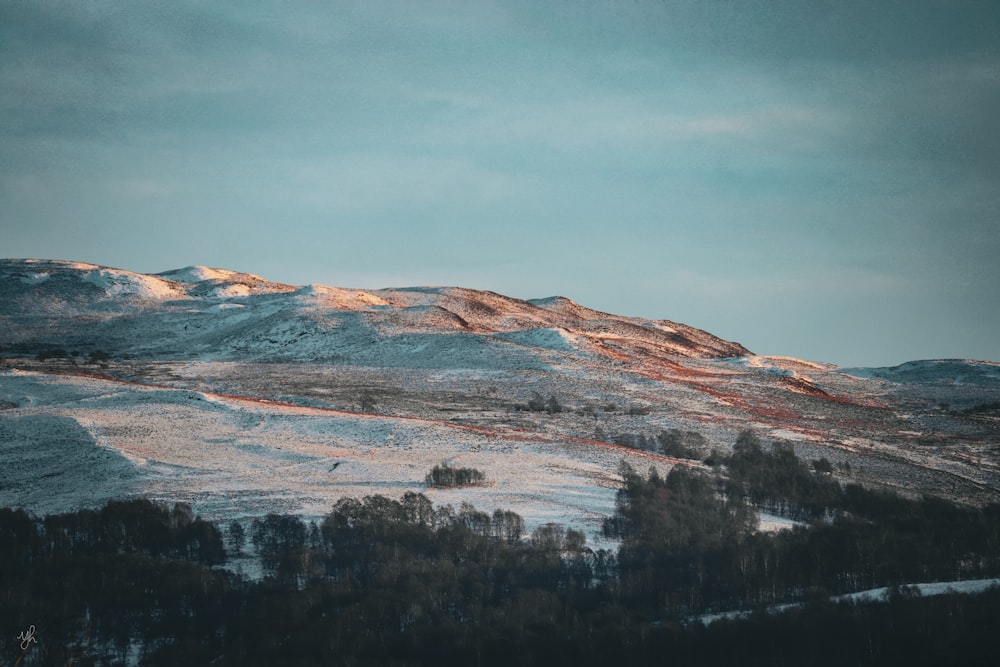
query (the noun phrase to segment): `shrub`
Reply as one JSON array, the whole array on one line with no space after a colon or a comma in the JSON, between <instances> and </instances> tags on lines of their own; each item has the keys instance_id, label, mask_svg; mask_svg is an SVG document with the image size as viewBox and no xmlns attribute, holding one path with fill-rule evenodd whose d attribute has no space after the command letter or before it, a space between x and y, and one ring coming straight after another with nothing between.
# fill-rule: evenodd
<instances>
[{"instance_id":1,"label":"shrub","mask_svg":"<svg viewBox=\"0 0 1000 667\"><path fill-rule=\"evenodd\" d=\"M825 456L812 462L812 467L816 473L825 474L832 474L834 469L833 465Z\"/></svg>"},{"instance_id":2,"label":"shrub","mask_svg":"<svg viewBox=\"0 0 1000 667\"><path fill-rule=\"evenodd\" d=\"M479 470L472 468L465 468L451 467L446 462L434 467L426 477L425 480L428 485L434 487L455 487L479 484L485 480L485 475Z\"/></svg>"},{"instance_id":3,"label":"shrub","mask_svg":"<svg viewBox=\"0 0 1000 667\"><path fill-rule=\"evenodd\" d=\"M564 408L557 398L551 393L547 399L535 390L526 404L517 404L516 409L524 411L537 412L545 412L552 414L563 412Z\"/></svg>"},{"instance_id":4,"label":"shrub","mask_svg":"<svg viewBox=\"0 0 1000 667\"><path fill-rule=\"evenodd\" d=\"M375 412L377 408L376 400L374 395L370 390L366 389L361 392L359 399L359 407L361 412L370 413Z\"/></svg>"},{"instance_id":5,"label":"shrub","mask_svg":"<svg viewBox=\"0 0 1000 667\"><path fill-rule=\"evenodd\" d=\"M88 362L92 364L106 363L111 361L111 356L106 352L102 350L98 349L89 353Z\"/></svg>"},{"instance_id":6,"label":"shrub","mask_svg":"<svg viewBox=\"0 0 1000 667\"><path fill-rule=\"evenodd\" d=\"M544 398L536 390L532 395L527 404L527 410L534 412L542 412L546 410L546 403Z\"/></svg>"}]
</instances>

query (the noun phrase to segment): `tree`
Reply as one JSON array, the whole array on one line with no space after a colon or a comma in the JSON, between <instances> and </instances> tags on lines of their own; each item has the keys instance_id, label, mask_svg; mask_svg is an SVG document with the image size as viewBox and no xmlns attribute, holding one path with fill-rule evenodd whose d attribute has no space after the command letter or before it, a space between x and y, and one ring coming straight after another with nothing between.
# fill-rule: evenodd
<instances>
[{"instance_id":1,"label":"tree","mask_svg":"<svg viewBox=\"0 0 1000 667\"><path fill-rule=\"evenodd\" d=\"M106 364L111 361L111 356L107 352L98 349L91 352L88 357L88 363L93 364Z\"/></svg>"},{"instance_id":2,"label":"tree","mask_svg":"<svg viewBox=\"0 0 1000 667\"><path fill-rule=\"evenodd\" d=\"M512 545L519 542L524 531L524 523L522 517L514 512L507 510L498 509L494 511L492 522L492 528L494 536L503 542Z\"/></svg>"},{"instance_id":3,"label":"tree","mask_svg":"<svg viewBox=\"0 0 1000 667\"><path fill-rule=\"evenodd\" d=\"M230 524L228 530L228 536L231 543L233 545L234 553L238 556L242 555L242 550L245 543L245 530L239 522L234 520Z\"/></svg>"},{"instance_id":4,"label":"tree","mask_svg":"<svg viewBox=\"0 0 1000 667\"><path fill-rule=\"evenodd\" d=\"M763 452L763 446L759 437L752 431L748 430L744 430L740 432L734 445L734 457L739 456L747 458L759 457Z\"/></svg>"},{"instance_id":5,"label":"tree","mask_svg":"<svg viewBox=\"0 0 1000 667\"><path fill-rule=\"evenodd\" d=\"M530 540L532 546L544 552L549 552L558 553L562 551L566 531L562 525L550 522L537 527L532 533Z\"/></svg>"},{"instance_id":6,"label":"tree","mask_svg":"<svg viewBox=\"0 0 1000 667\"><path fill-rule=\"evenodd\" d=\"M834 468L831 462L825 457L820 458L820 459L813 461L812 466L817 473L824 474L832 474Z\"/></svg>"},{"instance_id":7,"label":"tree","mask_svg":"<svg viewBox=\"0 0 1000 667\"><path fill-rule=\"evenodd\" d=\"M436 487L450 487L471 485L478 484L484 481L485 475L479 470L472 468L451 467L446 461L441 464L436 466L425 476L425 481L429 486Z\"/></svg>"},{"instance_id":8,"label":"tree","mask_svg":"<svg viewBox=\"0 0 1000 667\"><path fill-rule=\"evenodd\" d=\"M708 446L707 440L699 433L692 431L683 431L676 429L668 429L660 432L656 437L661 454L677 458L698 459L703 456Z\"/></svg>"}]
</instances>

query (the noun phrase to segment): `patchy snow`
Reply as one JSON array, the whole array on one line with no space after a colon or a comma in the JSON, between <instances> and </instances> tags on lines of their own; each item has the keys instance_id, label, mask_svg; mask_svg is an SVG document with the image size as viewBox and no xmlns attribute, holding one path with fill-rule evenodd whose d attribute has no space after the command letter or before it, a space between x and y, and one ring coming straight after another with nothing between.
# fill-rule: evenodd
<instances>
[{"instance_id":1,"label":"patchy snow","mask_svg":"<svg viewBox=\"0 0 1000 667\"><path fill-rule=\"evenodd\" d=\"M49 279L51 274L48 272L34 272L24 276L20 276L19 279L22 283L30 285L37 285Z\"/></svg>"},{"instance_id":2,"label":"patchy snow","mask_svg":"<svg viewBox=\"0 0 1000 667\"><path fill-rule=\"evenodd\" d=\"M387 306L391 304L381 297L362 290L339 288L316 284L311 284L294 292L294 296L303 304L310 307L328 308L346 310L366 310L374 306Z\"/></svg>"},{"instance_id":3,"label":"patchy snow","mask_svg":"<svg viewBox=\"0 0 1000 667\"><path fill-rule=\"evenodd\" d=\"M164 272L152 277L162 278L183 284L189 294L214 299L222 299L239 298L254 295L279 294L294 291L295 287L278 283L272 283L257 275L253 274L202 266L193 266Z\"/></svg>"},{"instance_id":4,"label":"patchy snow","mask_svg":"<svg viewBox=\"0 0 1000 667\"><path fill-rule=\"evenodd\" d=\"M725 361L735 366L749 369L756 371L775 375L792 377L796 376L795 371L784 368L776 363L773 357L759 356L752 355L748 356L726 359Z\"/></svg>"},{"instance_id":5,"label":"patchy snow","mask_svg":"<svg viewBox=\"0 0 1000 667\"><path fill-rule=\"evenodd\" d=\"M772 533L782 530L787 530L799 526L806 525L801 522L765 512L760 512L758 528L759 532Z\"/></svg>"},{"instance_id":6,"label":"patchy snow","mask_svg":"<svg viewBox=\"0 0 1000 667\"><path fill-rule=\"evenodd\" d=\"M564 330L553 328L540 328L506 333L496 334L496 338L528 347L568 352L576 350L578 346L574 342L578 339Z\"/></svg>"},{"instance_id":7,"label":"patchy snow","mask_svg":"<svg viewBox=\"0 0 1000 667\"><path fill-rule=\"evenodd\" d=\"M794 442L815 440L818 438L813 434L787 429L777 428L768 430L769 437L776 440L789 441Z\"/></svg>"},{"instance_id":8,"label":"patchy snow","mask_svg":"<svg viewBox=\"0 0 1000 667\"><path fill-rule=\"evenodd\" d=\"M946 582L937 582L913 584L907 587L914 589L917 594L924 597L930 597L949 594L968 594L972 595L985 592L1000 585L1000 578L990 578L992 579L965 580ZM862 603L885 601L892 593L893 589L888 587L882 587L834 597L834 601L848 601Z\"/></svg>"},{"instance_id":9,"label":"patchy snow","mask_svg":"<svg viewBox=\"0 0 1000 667\"><path fill-rule=\"evenodd\" d=\"M567 305L577 305L571 300L561 296L552 296L548 297L538 298L526 300L531 304L543 308L555 308Z\"/></svg>"},{"instance_id":10,"label":"patchy snow","mask_svg":"<svg viewBox=\"0 0 1000 667\"><path fill-rule=\"evenodd\" d=\"M0 505L23 507L41 513L69 511L81 506L96 506L111 498L138 494L171 502L186 501L207 518L223 521L275 511L321 517L340 497L382 494L394 498L409 490L426 493L436 504L471 502L484 512L506 507L524 516L529 529L553 520L584 531L598 541L601 520L614 511L617 466L622 457L649 466L641 455L586 444L565 442L542 433L467 428L450 422L364 414L235 398L211 392L141 386L90 378L23 373L0 376L1 394L17 398L17 407L6 411L0 430L4 460L17 462L0 482ZM445 460L484 471L486 486L439 490L426 488L424 477L433 466ZM29 405L21 396L36 397Z\"/></svg>"},{"instance_id":11,"label":"patchy snow","mask_svg":"<svg viewBox=\"0 0 1000 667\"><path fill-rule=\"evenodd\" d=\"M665 325L661 322L653 321L648 321L643 323L645 327L646 326L657 329L666 333L676 333L679 331L674 327Z\"/></svg>"},{"instance_id":12,"label":"patchy snow","mask_svg":"<svg viewBox=\"0 0 1000 667\"><path fill-rule=\"evenodd\" d=\"M907 586L923 597L930 597L953 594L976 595L1000 586L1000 578L943 582L919 583ZM835 602L872 603L887 602L894 589L887 586L833 597L830 599ZM691 620L707 625L719 620L735 620L749 618L753 612L746 610L736 610L701 615ZM780 613L802 608L802 604L792 603L772 606L767 610L771 613Z\"/></svg>"},{"instance_id":13,"label":"patchy snow","mask_svg":"<svg viewBox=\"0 0 1000 667\"><path fill-rule=\"evenodd\" d=\"M166 277L174 281L188 283L194 283L206 281L227 281L240 276L247 276L261 281L265 281L261 277L250 274L242 274L236 271L212 268L204 266L190 266L184 268L165 272L158 275Z\"/></svg>"},{"instance_id":14,"label":"patchy snow","mask_svg":"<svg viewBox=\"0 0 1000 667\"><path fill-rule=\"evenodd\" d=\"M832 370L837 368L835 364L811 361L789 356L773 355L767 355L760 358L769 360L774 364L783 367L794 367L817 370Z\"/></svg>"},{"instance_id":15,"label":"patchy snow","mask_svg":"<svg viewBox=\"0 0 1000 667\"><path fill-rule=\"evenodd\" d=\"M38 265L81 271L88 271L101 268L100 266L84 262L61 260L54 260L31 258L20 260L1 260L5 263L11 262L29 265Z\"/></svg>"},{"instance_id":16,"label":"patchy snow","mask_svg":"<svg viewBox=\"0 0 1000 667\"><path fill-rule=\"evenodd\" d=\"M249 295L253 292L250 286L243 284L231 284L225 283L212 288L210 294L211 298L218 298L223 299L244 297Z\"/></svg>"},{"instance_id":17,"label":"patchy snow","mask_svg":"<svg viewBox=\"0 0 1000 667\"><path fill-rule=\"evenodd\" d=\"M268 282L252 274L195 266L150 276L86 265L77 268L53 262L29 265L10 259L13 276L49 269L59 285L47 291L37 286L37 299L26 293L15 307L43 309L53 314L97 316L82 322L40 321L35 332L19 318L16 342L62 339L64 346L105 339L112 353L173 358L183 350L206 351L218 359L250 354L256 359L334 360L381 365L371 351L379 346L393 358L392 366L426 366L442 362L442 368L494 368L510 362L511 368L538 367L550 363L553 352L581 355L591 364L595 353L620 363L638 355L641 364L647 353L675 353L698 356L739 349L706 333L686 327L598 313L560 297L537 301L545 307L490 292L451 287L388 289L374 292L317 285L297 287ZM394 339L401 335L424 336L457 333L473 338L467 342L448 341L448 346L472 353L413 360L404 355L399 342L418 348L440 349L439 341L422 340L415 346ZM127 318L107 308L117 300L126 303L144 300L144 313L128 312ZM221 301L241 304L247 318L235 322L216 304ZM83 281L101 288L102 297L74 287ZM509 334L509 339L496 338L490 346L480 338L489 334ZM631 347L601 345L601 340L638 344ZM316 337L335 328L342 335ZM498 353L501 359L489 361L490 351ZM280 317L291 325L279 325L274 319ZM352 319L345 317L348 312L363 315ZM130 349L122 349L121 342L130 342ZM19 294L12 285L6 290ZM214 317L192 317L194 313Z\"/></svg>"},{"instance_id":18,"label":"patchy snow","mask_svg":"<svg viewBox=\"0 0 1000 667\"><path fill-rule=\"evenodd\" d=\"M812 371L820 371L824 372L836 369L834 365L809 361L787 356L763 355L747 355L740 357L730 358L722 360L738 368L742 368L757 372L766 373L777 376L794 377L801 377L799 373L808 373Z\"/></svg>"},{"instance_id":19,"label":"patchy snow","mask_svg":"<svg viewBox=\"0 0 1000 667\"><path fill-rule=\"evenodd\" d=\"M134 296L142 299L155 300L161 300L181 298L187 295L178 286L166 280L150 276L112 269L104 268L99 268L87 272L82 275L82 279L102 289L108 297Z\"/></svg>"}]
</instances>

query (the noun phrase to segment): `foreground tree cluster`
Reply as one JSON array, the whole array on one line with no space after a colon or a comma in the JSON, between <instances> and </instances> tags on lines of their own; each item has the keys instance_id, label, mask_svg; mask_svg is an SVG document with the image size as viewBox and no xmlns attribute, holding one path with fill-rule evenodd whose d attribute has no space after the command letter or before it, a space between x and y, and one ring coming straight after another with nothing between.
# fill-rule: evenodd
<instances>
[{"instance_id":1,"label":"foreground tree cluster","mask_svg":"<svg viewBox=\"0 0 1000 667\"><path fill-rule=\"evenodd\" d=\"M618 554L589 549L581 532L548 523L526 536L522 518L510 511L482 512L469 505L435 507L424 495L409 493L397 500L377 496L339 501L321 523L305 524L300 518L276 515L227 527L231 553L242 550L246 537L262 576L247 579L219 566L226 556L219 528L194 517L185 505L168 508L142 500L111 503L103 509L37 519L21 511L0 510L0 664L47 665L147 664L294 665L470 665L991 664L999 652L1000 592L921 598L899 584L1000 575L1000 507L965 508L934 499L911 500L836 482L826 472L814 472L787 447L767 447L747 435L713 475L677 466L663 479L654 471L642 476L624 464L616 513L605 522L604 534L621 542ZM801 517L808 525L771 535L756 532L755 508L764 506ZM831 603L831 594L895 585L888 603ZM758 610L744 618L701 624L699 615L724 610ZM39 641L22 655L16 635L33 624ZM798 604L779 613L775 605Z\"/></svg>"}]
</instances>

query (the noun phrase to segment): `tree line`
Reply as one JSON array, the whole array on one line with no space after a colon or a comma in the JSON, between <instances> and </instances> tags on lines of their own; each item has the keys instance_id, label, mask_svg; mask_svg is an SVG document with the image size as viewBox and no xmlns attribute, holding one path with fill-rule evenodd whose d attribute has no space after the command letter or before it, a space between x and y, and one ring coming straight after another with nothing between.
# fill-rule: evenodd
<instances>
[{"instance_id":1,"label":"tree line","mask_svg":"<svg viewBox=\"0 0 1000 667\"><path fill-rule=\"evenodd\" d=\"M1000 592L921 599L900 584L1000 575L1000 507L970 508L931 498L912 500L854 485L841 485L785 448L743 436L731 455L707 472L677 466L663 477L653 469L644 475L623 464L615 510L602 532L621 544L616 553L589 548L583 533L550 523L527 533L521 516L506 510L483 512L468 504L435 506L424 494L339 500L319 523L276 514L228 527L229 554L221 530L183 505L168 507L143 500L109 502L106 508L38 518L19 510L0 510L0 664L49 665L145 664L295 665L639 665L790 664L987 664L1000 651L995 626L1000 617ZM798 511L804 525L772 535L756 531L756 507L763 503ZM247 579L221 567L228 555L243 550L246 538L263 576ZM833 602L829 596L879 586L896 586L885 604ZM699 614L729 609L757 610L747 617L702 625ZM38 642L22 656L16 634L36 625ZM784 602L803 606L780 613L768 610Z\"/></svg>"}]
</instances>

